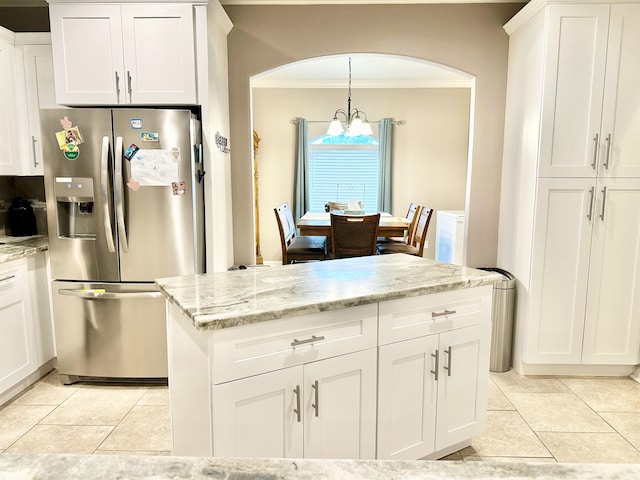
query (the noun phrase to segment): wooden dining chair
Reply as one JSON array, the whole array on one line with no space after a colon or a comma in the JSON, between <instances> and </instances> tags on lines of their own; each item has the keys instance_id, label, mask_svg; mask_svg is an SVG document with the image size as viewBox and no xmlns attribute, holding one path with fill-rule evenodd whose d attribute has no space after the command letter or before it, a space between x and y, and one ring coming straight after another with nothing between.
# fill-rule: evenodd
<instances>
[{"instance_id":1,"label":"wooden dining chair","mask_svg":"<svg viewBox=\"0 0 640 480\"><path fill-rule=\"evenodd\" d=\"M396 242L378 245L378 253L381 254L404 253L422 257L423 255L427 237L428 230L433 210L425 207L422 207L418 216L413 240L411 244Z\"/></svg>"},{"instance_id":2,"label":"wooden dining chair","mask_svg":"<svg viewBox=\"0 0 640 480\"><path fill-rule=\"evenodd\" d=\"M410 222L406 233L404 237L379 237L377 241L379 246L389 243L403 243L409 245L413 243L419 213L421 206L415 203L410 203L405 218Z\"/></svg>"},{"instance_id":3,"label":"wooden dining chair","mask_svg":"<svg viewBox=\"0 0 640 480\"><path fill-rule=\"evenodd\" d=\"M288 202L285 203L275 208L274 211L278 224L281 242L282 256L282 263L287 264L292 263L326 259L327 253L327 238L323 236L297 236L295 223Z\"/></svg>"},{"instance_id":4,"label":"wooden dining chair","mask_svg":"<svg viewBox=\"0 0 640 480\"><path fill-rule=\"evenodd\" d=\"M380 217L380 213L368 215L344 215L331 213L332 258L344 258L360 256L377 255L377 246L378 226Z\"/></svg>"}]
</instances>

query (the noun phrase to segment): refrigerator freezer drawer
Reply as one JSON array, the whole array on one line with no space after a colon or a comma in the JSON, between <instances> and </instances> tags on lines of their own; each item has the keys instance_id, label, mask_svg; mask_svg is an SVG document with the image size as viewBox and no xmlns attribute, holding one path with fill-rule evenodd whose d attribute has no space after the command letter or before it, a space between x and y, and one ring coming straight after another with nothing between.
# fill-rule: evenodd
<instances>
[{"instance_id":1,"label":"refrigerator freezer drawer","mask_svg":"<svg viewBox=\"0 0 640 480\"><path fill-rule=\"evenodd\" d=\"M167 377L167 363L165 305L164 299L152 283L137 283L131 284L107 283L69 282L53 281L52 288L59 375L74 377L153 379Z\"/></svg>"}]
</instances>

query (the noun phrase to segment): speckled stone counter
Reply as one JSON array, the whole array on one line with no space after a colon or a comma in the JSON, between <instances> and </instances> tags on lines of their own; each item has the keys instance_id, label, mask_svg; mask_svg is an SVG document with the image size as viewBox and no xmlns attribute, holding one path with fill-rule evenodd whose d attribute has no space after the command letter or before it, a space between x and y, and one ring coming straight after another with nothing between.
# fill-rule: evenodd
<instances>
[{"instance_id":1,"label":"speckled stone counter","mask_svg":"<svg viewBox=\"0 0 640 480\"><path fill-rule=\"evenodd\" d=\"M33 255L48 250L48 238L44 236L16 237L4 236L0 236L0 263L4 263Z\"/></svg>"},{"instance_id":2,"label":"speckled stone counter","mask_svg":"<svg viewBox=\"0 0 640 480\"><path fill-rule=\"evenodd\" d=\"M287 317L367 304L381 301L491 284L502 277L497 274L402 254L393 254L279 266L252 267L247 269L185 277L175 277L156 280L158 287L169 300L176 305L191 319L195 327L202 330L214 330Z\"/></svg>"},{"instance_id":3,"label":"speckled stone counter","mask_svg":"<svg viewBox=\"0 0 640 480\"><path fill-rule=\"evenodd\" d=\"M146 479L169 479L306 480L450 480L514 480L527 479L548 480L630 480L640 478L640 465L594 464L509 463L487 462L415 461L315 460L247 459L222 459L179 457L48 455L25 455L3 454L0 458L0 480L25 480L29 479L52 480L119 479L141 480Z\"/></svg>"}]
</instances>

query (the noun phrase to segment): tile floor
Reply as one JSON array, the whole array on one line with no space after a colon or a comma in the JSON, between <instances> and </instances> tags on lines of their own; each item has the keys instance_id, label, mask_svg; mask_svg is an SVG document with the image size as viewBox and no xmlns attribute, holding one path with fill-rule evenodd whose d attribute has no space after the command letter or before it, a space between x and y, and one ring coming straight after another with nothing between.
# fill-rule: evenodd
<instances>
[{"instance_id":1,"label":"tile floor","mask_svg":"<svg viewBox=\"0 0 640 480\"><path fill-rule=\"evenodd\" d=\"M512 371L504 373L491 373L489 389L488 421L485 433L473 439L471 446L451 455L445 459L470 461L491 460L543 462L571 462L640 463L640 384L629 378L595 377L523 377ZM61 385L54 371L9 403L0 408L0 452L171 455L168 391L166 386L129 386L78 384L70 386Z\"/></svg>"}]
</instances>

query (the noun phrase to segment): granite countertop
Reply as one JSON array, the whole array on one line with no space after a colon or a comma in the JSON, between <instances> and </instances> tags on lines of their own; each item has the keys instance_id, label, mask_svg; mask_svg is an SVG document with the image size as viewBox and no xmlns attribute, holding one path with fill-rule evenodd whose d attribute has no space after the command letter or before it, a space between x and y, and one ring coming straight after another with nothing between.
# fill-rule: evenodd
<instances>
[{"instance_id":1,"label":"granite countertop","mask_svg":"<svg viewBox=\"0 0 640 480\"><path fill-rule=\"evenodd\" d=\"M242 270L159 279L155 281L161 292L190 318L198 330L214 330L286 317L361 305L387 300L492 284L503 277L498 274L402 254L394 254L306 263L302 264L252 267Z\"/></svg>"},{"instance_id":2,"label":"granite countertop","mask_svg":"<svg viewBox=\"0 0 640 480\"><path fill-rule=\"evenodd\" d=\"M101 455L8 454L0 454L0 479L25 480L29 479L50 480L110 479L153 480L189 479L194 480L210 479L265 480L505 480L522 480L526 479L547 480L628 480L640 478L640 465L601 464L513 463L509 462L413 461L278 459L256 459L169 457Z\"/></svg>"},{"instance_id":3,"label":"granite countertop","mask_svg":"<svg viewBox=\"0 0 640 480\"><path fill-rule=\"evenodd\" d=\"M0 263L4 263L33 255L48 250L48 237L43 235L35 235L37 236L20 237L4 236L0 236Z\"/></svg>"}]
</instances>

